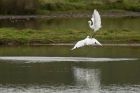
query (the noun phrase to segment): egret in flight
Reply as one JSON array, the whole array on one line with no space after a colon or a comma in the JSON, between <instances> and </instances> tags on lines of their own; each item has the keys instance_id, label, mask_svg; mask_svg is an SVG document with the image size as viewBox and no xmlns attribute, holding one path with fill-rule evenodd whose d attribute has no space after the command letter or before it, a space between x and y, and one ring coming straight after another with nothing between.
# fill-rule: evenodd
<instances>
[{"instance_id":1,"label":"egret in flight","mask_svg":"<svg viewBox=\"0 0 140 93\"><path fill-rule=\"evenodd\" d=\"M92 16L92 17L90 21L88 21L89 25L90 28L93 29L94 32L97 32L101 27L101 18L99 13L95 8L93 13ZM88 45L92 45L93 46L98 45L102 46L101 43L94 38L89 38L91 37L87 36L88 37L82 40L78 41L72 49L73 50L77 48L78 48ZM95 34L94 33L94 35L95 35Z\"/></svg>"},{"instance_id":2,"label":"egret in flight","mask_svg":"<svg viewBox=\"0 0 140 93\"><path fill-rule=\"evenodd\" d=\"M97 32L101 27L101 18L99 13L95 8L94 11L92 15L92 17L90 21L88 21L89 25L90 28L95 32Z\"/></svg>"},{"instance_id":3,"label":"egret in flight","mask_svg":"<svg viewBox=\"0 0 140 93\"><path fill-rule=\"evenodd\" d=\"M99 41L94 38L90 38L88 35L85 39L78 41L72 49L73 50L77 48L78 48L88 45L95 46L100 45L98 46L102 46L102 45Z\"/></svg>"}]
</instances>

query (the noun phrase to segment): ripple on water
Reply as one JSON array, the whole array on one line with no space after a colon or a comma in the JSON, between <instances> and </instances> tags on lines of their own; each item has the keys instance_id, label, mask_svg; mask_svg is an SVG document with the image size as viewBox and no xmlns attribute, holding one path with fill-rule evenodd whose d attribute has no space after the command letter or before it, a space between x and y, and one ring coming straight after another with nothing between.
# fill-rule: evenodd
<instances>
[{"instance_id":1,"label":"ripple on water","mask_svg":"<svg viewBox=\"0 0 140 93\"><path fill-rule=\"evenodd\" d=\"M18 57L14 56L15 57L0 57L0 60L17 61L25 61L30 63L31 62L60 62L64 61L79 62L86 62L84 61L93 62L100 62L115 61L120 61L135 60L139 60L136 58L99 58L85 57L30 57L22 56Z\"/></svg>"}]
</instances>

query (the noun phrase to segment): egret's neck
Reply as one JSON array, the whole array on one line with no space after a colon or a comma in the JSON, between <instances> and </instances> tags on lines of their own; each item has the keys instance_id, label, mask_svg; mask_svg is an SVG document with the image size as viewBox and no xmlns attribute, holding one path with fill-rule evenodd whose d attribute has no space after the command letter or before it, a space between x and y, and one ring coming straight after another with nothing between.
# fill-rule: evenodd
<instances>
[{"instance_id":1,"label":"egret's neck","mask_svg":"<svg viewBox=\"0 0 140 93\"><path fill-rule=\"evenodd\" d=\"M89 26L92 27L92 23L93 22L89 21Z\"/></svg>"}]
</instances>

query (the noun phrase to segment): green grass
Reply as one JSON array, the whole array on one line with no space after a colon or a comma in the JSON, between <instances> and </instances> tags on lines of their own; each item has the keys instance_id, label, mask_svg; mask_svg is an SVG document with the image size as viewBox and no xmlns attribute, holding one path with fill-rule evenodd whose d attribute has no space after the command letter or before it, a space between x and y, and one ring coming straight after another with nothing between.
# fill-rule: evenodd
<instances>
[{"instance_id":1,"label":"green grass","mask_svg":"<svg viewBox=\"0 0 140 93\"><path fill-rule=\"evenodd\" d=\"M3 45L3 44L7 45L9 44L14 45L18 44L23 45L40 44L58 43L73 43L77 41L85 38L89 33L86 32L88 31L82 31L72 30L68 29L68 30L65 29L57 31L58 30L37 30L27 29L19 30L12 28L1 28L0 31L0 44ZM124 30L120 31L119 32L118 34L116 30L103 31L105 30L98 32L98 34L96 36L97 39L103 43L119 43L123 42L128 43L140 43L140 32Z\"/></svg>"},{"instance_id":2,"label":"green grass","mask_svg":"<svg viewBox=\"0 0 140 93\"><path fill-rule=\"evenodd\" d=\"M120 9L125 10L136 11L140 11L140 1L138 0L40 0L41 6L41 10L52 11L63 11L78 10L76 11L83 10L92 10L96 8L99 9L105 10Z\"/></svg>"}]
</instances>

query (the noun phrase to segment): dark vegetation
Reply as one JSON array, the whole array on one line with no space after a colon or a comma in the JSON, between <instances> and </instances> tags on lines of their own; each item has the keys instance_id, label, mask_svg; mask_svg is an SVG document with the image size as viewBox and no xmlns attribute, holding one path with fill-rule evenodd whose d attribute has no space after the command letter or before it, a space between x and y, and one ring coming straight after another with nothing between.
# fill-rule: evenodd
<instances>
[{"instance_id":1,"label":"dark vegetation","mask_svg":"<svg viewBox=\"0 0 140 93\"><path fill-rule=\"evenodd\" d=\"M21 15L26 14L35 14L36 13L38 8L39 8L39 4L38 6L39 2L38 0L0 0L0 14L4 15L11 14Z\"/></svg>"},{"instance_id":2,"label":"dark vegetation","mask_svg":"<svg viewBox=\"0 0 140 93\"><path fill-rule=\"evenodd\" d=\"M20 15L27 14L43 14L49 11L75 11L92 10L96 8L99 9L106 10L110 10L114 9L121 10L119 9L123 10L136 11L140 11L140 0L0 0L0 14L22 14Z\"/></svg>"},{"instance_id":3,"label":"dark vegetation","mask_svg":"<svg viewBox=\"0 0 140 93\"><path fill-rule=\"evenodd\" d=\"M56 11L59 10L63 11L70 10L93 10L95 8L104 10L119 9L125 10L136 11L140 11L140 0L52 0L54 1L48 0L42 0L40 1L44 3L41 4L41 10L49 10L53 11L52 10Z\"/></svg>"}]
</instances>

